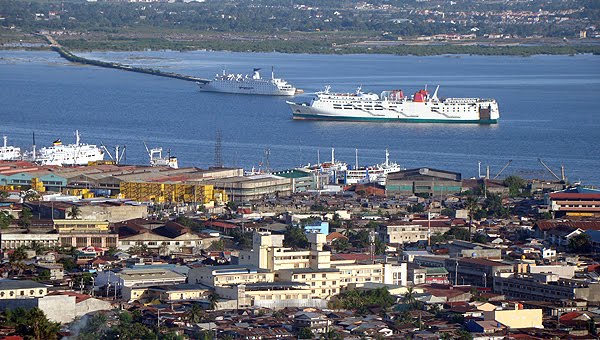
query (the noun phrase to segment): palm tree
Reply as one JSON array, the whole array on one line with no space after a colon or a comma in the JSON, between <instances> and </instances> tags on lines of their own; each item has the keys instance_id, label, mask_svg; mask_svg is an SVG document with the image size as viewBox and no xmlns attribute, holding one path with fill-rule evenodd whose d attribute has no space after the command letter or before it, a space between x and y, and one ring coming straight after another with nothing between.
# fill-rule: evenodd
<instances>
[{"instance_id":1,"label":"palm tree","mask_svg":"<svg viewBox=\"0 0 600 340\"><path fill-rule=\"evenodd\" d=\"M217 306L218 302L219 299L217 294L213 292L211 292L208 297L209 304L209 308L210 310L214 310Z\"/></svg>"},{"instance_id":2,"label":"palm tree","mask_svg":"<svg viewBox=\"0 0 600 340\"><path fill-rule=\"evenodd\" d=\"M402 299L404 303L408 305L412 308L414 308L416 305L417 299L416 301L415 294L415 293L412 287L409 287L404 295Z\"/></svg>"},{"instance_id":3,"label":"palm tree","mask_svg":"<svg viewBox=\"0 0 600 340\"><path fill-rule=\"evenodd\" d=\"M192 323L199 323L205 320L205 311L201 309L199 305L195 304L193 304L187 316L187 320Z\"/></svg>"},{"instance_id":4,"label":"palm tree","mask_svg":"<svg viewBox=\"0 0 600 340\"><path fill-rule=\"evenodd\" d=\"M68 213L68 217L72 218L73 219L79 219L81 215L81 211L79 207L77 205L73 205Z\"/></svg>"},{"instance_id":5,"label":"palm tree","mask_svg":"<svg viewBox=\"0 0 600 340\"><path fill-rule=\"evenodd\" d=\"M31 210L27 207L23 207L20 213L19 214L19 220L18 224L23 227L28 228L31 224L31 220L33 215Z\"/></svg>"},{"instance_id":6,"label":"palm tree","mask_svg":"<svg viewBox=\"0 0 600 340\"><path fill-rule=\"evenodd\" d=\"M479 208L479 206L477 198L473 196L468 196L465 201L465 207L468 211L469 219L469 238L471 241L472 235L472 223L473 217L475 213Z\"/></svg>"},{"instance_id":7,"label":"palm tree","mask_svg":"<svg viewBox=\"0 0 600 340\"><path fill-rule=\"evenodd\" d=\"M58 339L57 335L60 330L60 324L58 323L49 321L46 317L43 311L37 308L34 308L27 312L27 315L29 332L33 339Z\"/></svg>"}]
</instances>

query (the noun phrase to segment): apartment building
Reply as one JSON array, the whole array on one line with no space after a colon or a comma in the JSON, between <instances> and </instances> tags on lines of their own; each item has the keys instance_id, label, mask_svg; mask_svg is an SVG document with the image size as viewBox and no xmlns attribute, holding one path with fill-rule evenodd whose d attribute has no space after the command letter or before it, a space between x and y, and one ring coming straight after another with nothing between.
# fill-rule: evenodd
<instances>
[{"instance_id":1,"label":"apartment building","mask_svg":"<svg viewBox=\"0 0 600 340\"><path fill-rule=\"evenodd\" d=\"M507 298L511 298L523 300L546 301L553 302L561 300L566 300L581 299L589 301L600 301L600 284L596 283L588 283L583 281L566 279L562 279L559 275L550 273L537 273L535 274L516 274L505 277L498 276L494 278L494 292L505 295Z\"/></svg>"},{"instance_id":2,"label":"apartment building","mask_svg":"<svg viewBox=\"0 0 600 340\"><path fill-rule=\"evenodd\" d=\"M223 266L208 266L191 268L188 274L188 282L191 283L208 285L212 287L221 286L228 286L244 284L274 282L275 273L266 269L262 269L249 265L225 265Z\"/></svg>"},{"instance_id":3,"label":"apartment building","mask_svg":"<svg viewBox=\"0 0 600 340\"><path fill-rule=\"evenodd\" d=\"M402 285L406 284L406 264L376 263L367 256L359 256L355 258L338 258L332 259L331 253L323 248L326 241L326 235L319 233L308 233L307 237L310 244L310 249L296 250L283 247L283 235L274 235L268 232L256 232L253 238L253 250L240 252L240 267L249 268L255 268L257 274L263 271L264 275L273 274L274 284L287 282L305 284L310 290L310 298L327 299L345 290L348 286L359 287L368 283L396 284ZM194 269L191 277L195 280L201 273L207 273L210 269ZM212 284L205 280L198 283ZM256 283L273 281L254 281Z\"/></svg>"},{"instance_id":4,"label":"apartment building","mask_svg":"<svg viewBox=\"0 0 600 340\"><path fill-rule=\"evenodd\" d=\"M386 243L396 244L413 243L421 241L427 241L428 237L428 228L419 224L413 224L408 223L404 224L384 225L380 226L379 234L383 242Z\"/></svg>"},{"instance_id":5,"label":"apartment building","mask_svg":"<svg viewBox=\"0 0 600 340\"><path fill-rule=\"evenodd\" d=\"M450 275L450 281L456 284L480 286L481 287L492 287L496 276L506 276L511 275L514 271L513 265L500 262L483 259L473 258L449 258L445 260L445 267Z\"/></svg>"}]
</instances>

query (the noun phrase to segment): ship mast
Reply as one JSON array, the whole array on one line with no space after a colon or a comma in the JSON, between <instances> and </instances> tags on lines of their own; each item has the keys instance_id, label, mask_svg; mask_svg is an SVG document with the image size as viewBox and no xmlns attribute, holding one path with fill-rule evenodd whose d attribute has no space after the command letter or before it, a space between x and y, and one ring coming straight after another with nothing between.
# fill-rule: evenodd
<instances>
[{"instance_id":1,"label":"ship mast","mask_svg":"<svg viewBox=\"0 0 600 340\"><path fill-rule=\"evenodd\" d=\"M332 148L331 151L331 163L334 164L335 164L335 148Z\"/></svg>"},{"instance_id":2,"label":"ship mast","mask_svg":"<svg viewBox=\"0 0 600 340\"><path fill-rule=\"evenodd\" d=\"M385 163L386 169L389 165L389 152L387 148L386 147L385 154Z\"/></svg>"},{"instance_id":3,"label":"ship mast","mask_svg":"<svg viewBox=\"0 0 600 340\"><path fill-rule=\"evenodd\" d=\"M358 150L356 147L355 152L355 169L358 169Z\"/></svg>"}]
</instances>

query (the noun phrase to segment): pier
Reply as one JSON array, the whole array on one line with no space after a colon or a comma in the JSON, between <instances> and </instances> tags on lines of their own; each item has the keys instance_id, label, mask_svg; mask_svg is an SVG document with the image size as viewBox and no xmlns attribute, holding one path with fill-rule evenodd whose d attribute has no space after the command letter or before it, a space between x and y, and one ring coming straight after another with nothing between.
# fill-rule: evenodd
<instances>
[{"instance_id":1,"label":"pier","mask_svg":"<svg viewBox=\"0 0 600 340\"><path fill-rule=\"evenodd\" d=\"M201 78L169 72L165 72L157 69L144 68L131 66L114 62L107 62L89 59L78 56L70 52L61 45L49 34L43 34L42 36L49 42L51 49L57 52L62 57L67 60L72 62L102 67L147 74L171 78L202 83L209 83L208 79Z\"/></svg>"}]
</instances>

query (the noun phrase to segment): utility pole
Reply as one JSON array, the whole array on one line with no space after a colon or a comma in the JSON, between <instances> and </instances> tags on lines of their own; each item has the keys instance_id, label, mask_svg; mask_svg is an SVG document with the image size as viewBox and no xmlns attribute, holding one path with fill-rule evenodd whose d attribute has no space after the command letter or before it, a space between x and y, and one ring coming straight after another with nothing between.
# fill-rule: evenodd
<instances>
[{"instance_id":1,"label":"utility pole","mask_svg":"<svg viewBox=\"0 0 600 340\"><path fill-rule=\"evenodd\" d=\"M458 269L458 260L456 257L455 262L455 280L454 285L457 286L458 280L458 273L457 275Z\"/></svg>"},{"instance_id":2,"label":"utility pole","mask_svg":"<svg viewBox=\"0 0 600 340\"><path fill-rule=\"evenodd\" d=\"M160 329L160 309L157 308L157 328Z\"/></svg>"}]
</instances>

